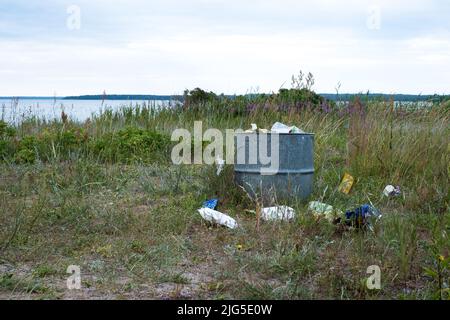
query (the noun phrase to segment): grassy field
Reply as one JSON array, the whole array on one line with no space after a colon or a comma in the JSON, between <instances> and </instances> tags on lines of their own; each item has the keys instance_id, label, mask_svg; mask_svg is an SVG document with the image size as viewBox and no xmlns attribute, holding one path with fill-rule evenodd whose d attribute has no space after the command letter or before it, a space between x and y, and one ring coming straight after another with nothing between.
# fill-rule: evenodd
<instances>
[{"instance_id":1,"label":"grassy field","mask_svg":"<svg viewBox=\"0 0 450 320\"><path fill-rule=\"evenodd\" d=\"M107 111L83 123L75 123L64 115L58 120L47 122L32 117L14 128L0 122L0 298L39 299L232 299L449 299L450 273L449 269L450 227L449 192L449 106L440 103L428 108L394 108L389 101L354 101L347 107L310 107L289 102L284 104L270 99L250 103L237 99L233 101L192 102L174 109L155 110L144 106L124 107L117 112ZM320 200L344 211L370 202L384 214L372 232L335 225L323 220L317 221L307 209L308 202L289 202L297 213L295 221L263 223L256 229L255 206L233 182L233 167L228 165L218 178L214 167L205 165L173 165L170 160L171 134L176 127L192 130L195 120L203 120L203 128L246 129L254 122L261 128L269 128L277 120L315 134L315 189L309 200ZM241 224L241 228L232 230L206 224L197 212L203 200L219 197L219 211L228 213ZM83 287L79 290L66 289L67 270L68 265L80 265ZM381 290L370 290L365 286L369 265L378 265L381 270ZM345 172L351 173L357 180L348 196L336 189ZM402 196L389 198L381 195L386 184L400 185Z\"/></svg>"}]
</instances>

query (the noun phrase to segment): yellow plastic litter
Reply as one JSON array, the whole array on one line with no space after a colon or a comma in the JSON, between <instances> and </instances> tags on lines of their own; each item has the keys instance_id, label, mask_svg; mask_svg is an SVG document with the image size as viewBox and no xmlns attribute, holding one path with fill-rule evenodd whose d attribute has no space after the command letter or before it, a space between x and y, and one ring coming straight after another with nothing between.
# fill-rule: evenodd
<instances>
[{"instance_id":1,"label":"yellow plastic litter","mask_svg":"<svg viewBox=\"0 0 450 320\"><path fill-rule=\"evenodd\" d=\"M345 173L341 182L338 188L339 191L345 194L349 194L354 182L354 177L347 173Z\"/></svg>"}]
</instances>

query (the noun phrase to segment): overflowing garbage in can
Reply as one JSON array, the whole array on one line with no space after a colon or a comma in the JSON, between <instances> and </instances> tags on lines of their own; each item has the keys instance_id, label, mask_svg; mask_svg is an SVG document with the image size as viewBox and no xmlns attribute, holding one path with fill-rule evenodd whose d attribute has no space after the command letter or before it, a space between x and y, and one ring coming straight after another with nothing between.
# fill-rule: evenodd
<instances>
[{"instance_id":1,"label":"overflowing garbage in can","mask_svg":"<svg viewBox=\"0 0 450 320\"><path fill-rule=\"evenodd\" d=\"M236 146L236 158L234 167L235 181L241 186L253 197L262 197L266 203L274 203L278 200L295 199L307 199L313 190L314 168L313 158L314 150L314 134L307 133L295 126L289 126L276 121L270 130L258 129L257 125L253 123L251 129L236 134L235 138Z\"/></svg>"}]
</instances>

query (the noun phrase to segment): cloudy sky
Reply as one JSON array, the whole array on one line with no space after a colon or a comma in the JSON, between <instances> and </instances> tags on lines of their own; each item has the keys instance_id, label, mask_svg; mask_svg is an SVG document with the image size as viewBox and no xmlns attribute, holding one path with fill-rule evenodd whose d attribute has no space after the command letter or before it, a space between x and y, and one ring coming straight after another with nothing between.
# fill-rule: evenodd
<instances>
[{"instance_id":1,"label":"cloudy sky","mask_svg":"<svg viewBox=\"0 0 450 320\"><path fill-rule=\"evenodd\" d=\"M278 1L256 0L166 0L162 1L126 0L109 1L105 0L0 0L0 96L22 95L66 95L112 93L179 94L186 88L198 87L223 93L267 92L276 91L281 87L289 87L291 75L301 70L315 75L315 90L319 92L334 92L339 82L341 92L426 93L450 94L450 0L355 0L339 1L313 0L309 1L291 0Z\"/></svg>"}]
</instances>

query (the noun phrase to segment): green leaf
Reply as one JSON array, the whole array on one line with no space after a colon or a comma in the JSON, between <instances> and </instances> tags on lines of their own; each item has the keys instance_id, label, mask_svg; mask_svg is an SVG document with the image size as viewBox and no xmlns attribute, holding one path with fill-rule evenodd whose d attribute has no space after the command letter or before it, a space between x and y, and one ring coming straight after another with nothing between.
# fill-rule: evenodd
<instances>
[{"instance_id":1,"label":"green leaf","mask_svg":"<svg viewBox=\"0 0 450 320\"><path fill-rule=\"evenodd\" d=\"M429 268L424 267L425 274L434 278L437 278L438 277L438 273L435 271Z\"/></svg>"}]
</instances>

